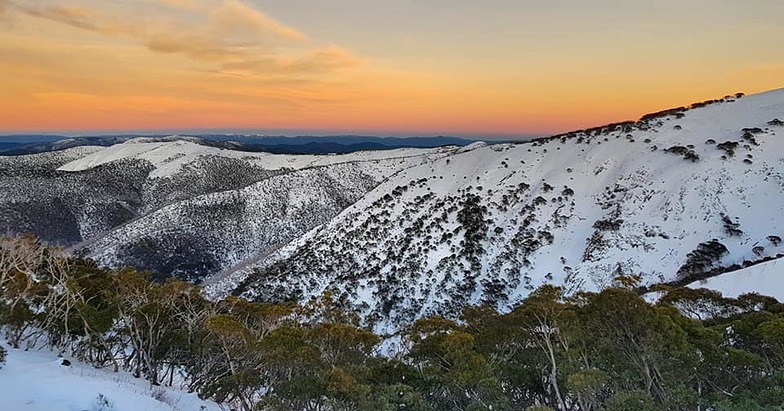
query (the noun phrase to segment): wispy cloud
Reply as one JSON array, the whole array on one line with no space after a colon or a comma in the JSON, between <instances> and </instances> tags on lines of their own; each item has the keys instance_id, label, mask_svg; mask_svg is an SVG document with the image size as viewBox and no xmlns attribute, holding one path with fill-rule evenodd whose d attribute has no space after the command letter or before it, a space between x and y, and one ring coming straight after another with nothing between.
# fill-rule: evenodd
<instances>
[{"instance_id":1,"label":"wispy cloud","mask_svg":"<svg viewBox=\"0 0 784 411\"><path fill-rule=\"evenodd\" d=\"M306 36L298 30L283 24L268 16L264 13L238 0L224 0L221 6L214 9L210 14L210 24L219 34L230 35L248 36L250 38L272 34L281 38L292 40L305 40Z\"/></svg>"},{"instance_id":2,"label":"wispy cloud","mask_svg":"<svg viewBox=\"0 0 784 411\"><path fill-rule=\"evenodd\" d=\"M92 9L75 6L50 6L38 8L32 5L9 3L23 12L32 16L59 22L74 27L110 35L117 35L127 31L128 27L121 27L120 23L111 22L104 16Z\"/></svg>"},{"instance_id":3,"label":"wispy cloud","mask_svg":"<svg viewBox=\"0 0 784 411\"><path fill-rule=\"evenodd\" d=\"M373 111L367 102L384 95L384 102L400 90L392 79L400 79L400 73L385 70L340 45L307 36L305 31L286 24L240 0L136 0L125 2L108 2L101 0L0 0L0 10L12 24L0 26L0 111L0 129L43 129L175 127L301 127L308 123L340 123L338 114L344 111L357 115L358 110Z\"/></svg>"},{"instance_id":4,"label":"wispy cloud","mask_svg":"<svg viewBox=\"0 0 784 411\"><path fill-rule=\"evenodd\" d=\"M108 36L129 39L153 52L160 53L180 54L197 61L216 63L222 68L233 69L254 70L262 74L286 74L322 73L358 65L363 61L347 50L334 45L320 47L310 42L304 33L277 20L239 0L224 0L207 4L189 3L178 0L159 0L169 6L188 10L196 21L184 22L183 16L176 13L162 16L119 17L109 11L86 7L35 3L31 4L13 3L8 0L0 0L0 11L4 7L13 8L29 16L40 18Z\"/></svg>"},{"instance_id":5,"label":"wispy cloud","mask_svg":"<svg viewBox=\"0 0 784 411\"><path fill-rule=\"evenodd\" d=\"M294 58L256 58L240 59L223 64L225 70L250 72L261 71L269 71L284 72L293 74L302 73L327 73L337 69L361 66L365 61L352 53L348 50L335 45L331 45L318 49L312 50L308 54Z\"/></svg>"},{"instance_id":6,"label":"wispy cloud","mask_svg":"<svg viewBox=\"0 0 784 411\"><path fill-rule=\"evenodd\" d=\"M0 19L3 19L10 8L11 5L10 0L0 0Z\"/></svg>"}]
</instances>

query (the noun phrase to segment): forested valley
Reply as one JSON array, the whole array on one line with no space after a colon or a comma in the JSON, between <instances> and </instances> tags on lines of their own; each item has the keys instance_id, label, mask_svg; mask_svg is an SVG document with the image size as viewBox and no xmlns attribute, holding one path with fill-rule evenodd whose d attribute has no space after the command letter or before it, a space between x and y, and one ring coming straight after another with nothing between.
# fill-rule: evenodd
<instances>
[{"instance_id":1,"label":"forested valley","mask_svg":"<svg viewBox=\"0 0 784 411\"><path fill-rule=\"evenodd\" d=\"M50 349L97 367L129 372L153 385L174 385L237 410L636 410L782 410L784 402L784 306L775 299L752 293L729 299L711 290L683 288L657 290L657 298L640 297L634 276L616 277L615 286L597 293L581 292L572 295L553 285L542 286L508 313L489 306L468 306L460 318L424 317L390 335L379 335L345 304L328 294L307 302L255 302L233 297L214 302L204 298L199 286L178 280L153 282L148 274L132 269L106 270L89 260L71 257L30 237L7 237L0 240L0 327L10 349ZM0 368L5 354L0 347Z\"/></svg>"}]
</instances>

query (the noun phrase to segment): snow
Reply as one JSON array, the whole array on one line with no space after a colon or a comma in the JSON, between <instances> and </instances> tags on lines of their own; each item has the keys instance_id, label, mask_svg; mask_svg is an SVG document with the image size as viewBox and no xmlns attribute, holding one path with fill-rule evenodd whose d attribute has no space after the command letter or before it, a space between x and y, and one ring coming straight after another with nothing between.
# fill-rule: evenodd
<instances>
[{"instance_id":1,"label":"snow","mask_svg":"<svg viewBox=\"0 0 784 411\"><path fill-rule=\"evenodd\" d=\"M570 289L598 290L609 285L617 274L640 275L644 286L674 280L693 249L715 238L730 251L715 265L725 267L784 254L784 246L768 237L784 235L784 128L769 121L784 118L784 89L721 102L612 129L597 129L521 144L489 145L479 142L463 148L410 149L360 152L342 155L280 155L240 152L201 145L182 137L156 141L134 140L56 162L67 178L102 170L96 166L109 163L152 165L152 172L139 185L143 193L135 218L97 233L105 224L85 231L84 254L114 267L128 260L127 251L141 247L140 257L157 251L161 259L186 257L206 264L208 293L216 298L227 294L247 279L246 298L275 299L271 289L311 298L327 290L353 303L368 317L383 318L406 312L394 321L404 322L433 313L455 315L463 305L489 301L506 310L544 283L563 285ZM476 255L465 255L466 222L459 216L471 196L479 197L482 225ZM722 216L739 225L742 235L728 234ZM230 185L216 181L228 175L249 176ZM666 149L674 147L700 157L696 162ZM91 208L84 208L82 228L95 219ZM725 142L737 143L733 156L718 146ZM759 128L750 139L745 128ZM598 228L609 222L611 229Z\"/></svg>"},{"instance_id":2,"label":"snow","mask_svg":"<svg viewBox=\"0 0 784 411\"><path fill-rule=\"evenodd\" d=\"M62 358L47 350L24 350L10 348L3 343L3 347L8 351L6 364L0 365L0 404L5 411L49 411L53 410L74 411L162 411L221 410L216 403L201 400L195 395L174 388L158 387L152 388L145 380L133 378L129 373L123 372L114 373L109 370L99 369L80 363L69 358L70 366L62 366ZM105 403L99 397L107 399Z\"/></svg>"},{"instance_id":3,"label":"snow","mask_svg":"<svg viewBox=\"0 0 784 411\"><path fill-rule=\"evenodd\" d=\"M403 160L414 157L418 158L425 154L435 154L449 152L450 148L438 148L428 149L408 148L378 151L363 151L338 155L294 155L242 152L206 146L193 142L186 138L173 136L165 141L151 141L142 138L130 140L124 143L107 147L63 165L57 170L74 172L87 170L107 163L124 159L140 159L149 161L156 168L149 177L154 178L169 177L179 172L184 166L193 162L196 158L206 156L215 156L241 159L268 170L292 169L297 170L306 168L319 167L343 163L362 162L396 159Z\"/></svg>"},{"instance_id":4,"label":"snow","mask_svg":"<svg viewBox=\"0 0 784 411\"><path fill-rule=\"evenodd\" d=\"M705 288L721 292L726 297L735 298L742 294L751 293L758 293L767 296L773 297L780 301L784 301L784 259L777 259L750 267L727 273L701 281L690 284L689 287L694 288Z\"/></svg>"},{"instance_id":5,"label":"snow","mask_svg":"<svg viewBox=\"0 0 784 411\"><path fill-rule=\"evenodd\" d=\"M397 299L396 309L410 311L404 322L423 315L454 310L454 301L471 304L481 301L488 281L502 281L510 298L498 308L508 308L541 284L554 283L573 289L596 290L609 286L617 273L642 275L644 285L673 280L690 252L701 243L717 238L730 252L717 265L728 266L783 253L784 246L770 242L767 236L784 234L784 147L784 128L767 123L775 118L784 118L784 89L690 109L680 118L673 115L648 121L647 127L573 135L563 139L540 140L529 144L487 146L479 142L444 156L403 170L386 180L327 224L217 284L211 284L209 289L227 291L260 269L258 286L243 294L251 298L267 298L265 289L283 288L301 291L306 299L328 290L353 302L371 316L388 315L378 311L386 299ZM462 274L468 262L459 255L463 232L456 234L452 243L439 239L461 225L456 215L467 192L479 195L490 225L482 242L481 269L470 271L477 285L468 296L460 290L467 278ZM511 254L521 249L515 234L532 230L533 234L552 233L553 242L539 245L527 255ZM677 145L692 150L700 158L696 163L664 150ZM722 213L741 225L742 235L729 235L723 226ZM598 220L622 220L617 230L599 230L593 226ZM508 193L523 182L531 187L501 207ZM586 258L590 238L600 234L603 245ZM743 139L743 128L760 128L755 144ZM716 145L728 141L739 143L732 158ZM439 267L452 254L458 254L458 264ZM540 196L546 201L535 207L529 207ZM408 186L407 191L394 195L398 186ZM574 195L562 195L565 186L574 191ZM751 250L758 246L765 248L759 256ZM276 262L275 270L263 271Z\"/></svg>"}]
</instances>

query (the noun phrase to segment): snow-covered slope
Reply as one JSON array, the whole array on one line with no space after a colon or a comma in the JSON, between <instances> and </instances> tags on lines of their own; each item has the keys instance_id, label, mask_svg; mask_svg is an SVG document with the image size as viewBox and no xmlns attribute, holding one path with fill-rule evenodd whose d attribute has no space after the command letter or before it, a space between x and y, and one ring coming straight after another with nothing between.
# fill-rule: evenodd
<instances>
[{"instance_id":1,"label":"snow-covered slope","mask_svg":"<svg viewBox=\"0 0 784 411\"><path fill-rule=\"evenodd\" d=\"M124 372L115 373L104 369L99 369L71 360L71 366L62 366L64 358L59 358L51 351L44 351L12 349L3 344L8 353L6 364L0 364L0 408L9 411L87 410L92 411L166 411L217 410L221 409L216 403L199 400L196 394L188 394L180 390L163 387L152 387L143 379L133 378L131 374Z\"/></svg>"},{"instance_id":2,"label":"snow-covered slope","mask_svg":"<svg viewBox=\"0 0 784 411\"><path fill-rule=\"evenodd\" d=\"M725 297L734 298L747 293L757 293L775 298L780 301L784 301L784 259L777 259L775 260L766 262L750 267L741 269L690 284L689 286L693 288L705 288L721 292Z\"/></svg>"},{"instance_id":3,"label":"snow-covered slope","mask_svg":"<svg viewBox=\"0 0 784 411\"><path fill-rule=\"evenodd\" d=\"M111 266L135 266L163 276L175 275L195 280L233 268L245 260L265 255L335 216L387 177L403 169L448 155L456 148L406 149L333 155L279 155L236 151L215 147L198 139L175 136L161 139L134 139L108 147L87 147L33 155L0 158L0 188L5 195L0 200L0 231L13 233L32 232L47 241L69 246L76 252Z\"/></svg>"},{"instance_id":4,"label":"snow-covered slope","mask_svg":"<svg viewBox=\"0 0 784 411\"><path fill-rule=\"evenodd\" d=\"M255 299L307 298L330 290L337 299L360 310L367 319L394 324L432 313L456 315L464 305L483 302L506 308L543 283L563 284L570 288L598 289L620 274L640 275L645 285L699 274L712 268L756 260L784 252L780 239L784 231L784 125L784 89L752 96L730 97L691 108L647 116L642 120L582 131L519 145L472 146L419 166L408 168L384 182L329 223L252 266L207 286L214 296L233 291Z\"/></svg>"}]
</instances>

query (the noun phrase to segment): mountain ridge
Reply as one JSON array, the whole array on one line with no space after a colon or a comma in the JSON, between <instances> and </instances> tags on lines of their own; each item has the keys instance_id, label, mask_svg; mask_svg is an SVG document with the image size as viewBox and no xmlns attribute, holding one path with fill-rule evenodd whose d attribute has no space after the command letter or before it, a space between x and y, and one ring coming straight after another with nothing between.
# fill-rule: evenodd
<instances>
[{"instance_id":1,"label":"mountain ridge","mask_svg":"<svg viewBox=\"0 0 784 411\"><path fill-rule=\"evenodd\" d=\"M643 285L651 285L719 266L728 266L780 254L781 244L767 239L780 236L784 223L779 217L784 199L784 177L778 170L782 162L777 118L784 117L784 90L779 90L752 96L732 96L644 116L640 121L614 124L538 140L528 144L487 146L402 171L397 180L384 182L323 227L279 250L260 263L215 283L207 281L206 289L215 295L235 294L258 300L309 299L329 291L335 300L360 312L369 322L392 327L432 313L456 317L463 306L485 302L503 310L543 283L557 283L571 289L600 289L618 275L640 275ZM700 247L714 239L728 250L713 257Z\"/></svg>"},{"instance_id":2,"label":"mountain ridge","mask_svg":"<svg viewBox=\"0 0 784 411\"><path fill-rule=\"evenodd\" d=\"M160 142L181 140L212 147L228 149L253 153L264 152L276 154L345 154L359 151L374 150L389 150L403 148L432 148L452 145L465 146L476 140L447 136L425 137L384 137L353 135L313 136L275 136L219 134L174 134L172 135L151 135L139 136L131 135L77 136L73 137L53 135L10 135L0 136L0 156L9 156L33 154L84 146L93 146L108 147L134 140L139 140L153 143Z\"/></svg>"},{"instance_id":3,"label":"mountain ridge","mask_svg":"<svg viewBox=\"0 0 784 411\"><path fill-rule=\"evenodd\" d=\"M330 292L336 303L353 310L382 331L433 313L456 318L465 305L488 304L504 311L542 284L558 284L572 291L601 289L619 275L639 276L641 287L699 278L706 273L745 266L782 255L784 180L784 144L778 137L784 129L784 89L750 96L735 95L644 115L641 119L570 132L528 142L366 151L333 155L286 155L235 151L230 141L204 144L198 139L179 136L131 139L106 147L78 147L38 154L0 157L0 187L7 196L0 200L0 230L11 233L31 232L109 267L132 265L152 272L157 279L174 276L204 283L206 293L216 298L232 294L263 301L306 300Z\"/></svg>"}]
</instances>

